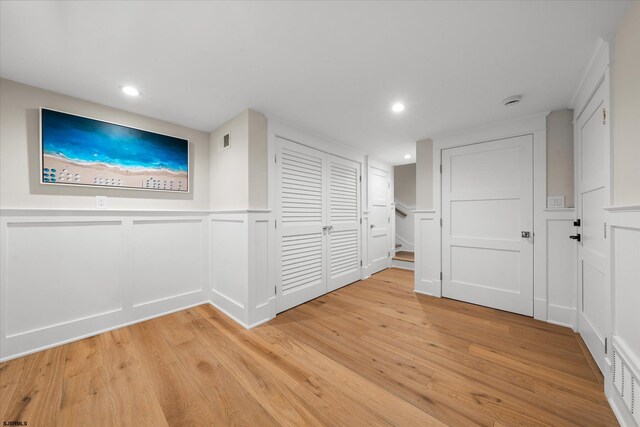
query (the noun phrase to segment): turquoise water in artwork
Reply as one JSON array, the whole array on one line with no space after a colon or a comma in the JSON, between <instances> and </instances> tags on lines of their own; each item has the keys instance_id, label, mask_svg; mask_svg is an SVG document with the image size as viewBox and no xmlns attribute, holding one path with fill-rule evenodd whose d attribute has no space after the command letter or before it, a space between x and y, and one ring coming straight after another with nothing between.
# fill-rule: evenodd
<instances>
[{"instance_id":1,"label":"turquoise water in artwork","mask_svg":"<svg viewBox=\"0 0 640 427\"><path fill-rule=\"evenodd\" d=\"M186 172L188 168L188 144L187 140L68 114L42 108L42 139L43 153L85 163L100 163L125 169L146 170L159 170L164 169L176 172Z\"/></svg>"}]
</instances>

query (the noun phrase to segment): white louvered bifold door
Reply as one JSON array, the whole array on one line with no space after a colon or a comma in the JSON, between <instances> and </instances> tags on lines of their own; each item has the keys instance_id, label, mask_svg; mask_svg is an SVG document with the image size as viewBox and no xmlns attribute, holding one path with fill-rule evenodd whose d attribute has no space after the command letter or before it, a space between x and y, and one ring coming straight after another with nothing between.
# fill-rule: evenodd
<instances>
[{"instance_id":1,"label":"white louvered bifold door","mask_svg":"<svg viewBox=\"0 0 640 427\"><path fill-rule=\"evenodd\" d=\"M326 154L290 141L278 138L277 167L277 195L276 260L277 312L283 311L324 294L327 290L326 270L326 240L322 229L326 224Z\"/></svg>"},{"instance_id":2,"label":"white louvered bifold door","mask_svg":"<svg viewBox=\"0 0 640 427\"><path fill-rule=\"evenodd\" d=\"M328 220L327 225L330 227L327 234L328 248L328 279L327 289L331 291L360 279L360 240L359 236L360 230L359 218L360 206L359 201L360 189L360 164L341 158L327 154L328 204Z\"/></svg>"}]
</instances>

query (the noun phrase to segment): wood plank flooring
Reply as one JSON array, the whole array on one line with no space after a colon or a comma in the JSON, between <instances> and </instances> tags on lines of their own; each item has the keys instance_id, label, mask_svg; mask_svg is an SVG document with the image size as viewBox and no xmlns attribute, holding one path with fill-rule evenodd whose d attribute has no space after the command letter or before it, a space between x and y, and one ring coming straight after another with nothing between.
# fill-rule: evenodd
<instances>
[{"instance_id":1,"label":"wood plank flooring","mask_svg":"<svg viewBox=\"0 0 640 427\"><path fill-rule=\"evenodd\" d=\"M500 311L449 300L413 294L413 272L393 268L278 315L274 320L248 332L207 304L0 364L0 421L27 421L29 426L80 425L100 426L233 425L257 426L288 425L507 426L525 425L582 426L618 425L602 391L602 379L577 336L571 330Z\"/></svg>"}]
</instances>

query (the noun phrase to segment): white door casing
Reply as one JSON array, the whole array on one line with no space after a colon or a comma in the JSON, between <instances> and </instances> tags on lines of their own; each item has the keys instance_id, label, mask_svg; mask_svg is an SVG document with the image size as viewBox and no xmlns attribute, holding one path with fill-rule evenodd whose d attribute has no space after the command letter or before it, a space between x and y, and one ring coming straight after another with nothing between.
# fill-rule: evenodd
<instances>
[{"instance_id":1,"label":"white door casing","mask_svg":"<svg viewBox=\"0 0 640 427\"><path fill-rule=\"evenodd\" d=\"M391 181L389 171L383 169L369 164L368 169L369 231L369 236L368 252L370 267L370 275L390 267L391 263L390 251L391 245L391 238L390 185Z\"/></svg>"},{"instance_id":2,"label":"white door casing","mask_svg":"<svg viewBox=\"0 0 640 427\"><path fill-rule=\"evenodd\" d=\"M327 290L331 291L360 279L361 258L360 243L360 164L350 160L327 154L328 207L327 222L329 228L327 232L328 254L328 276Z\"/></svg>"},{"instance_id":3,"label":"white door casing","mask_svg":"<svg viewBox=\"0 0 640 427\"><path fill-rule=\"evenodd\" d=\"M443 275L442 296L530 316L533 314L533 135L526 135L442 150L442 269ZM522 231L530 233L530 237L521 237Z\"/></svg>"},{"instance_id":4,"label":"white door casing","mask_svg":"<svg viewBox=\"0 0 640 427\"><path fill-rule=\"evenodd\" d=\"M326 257L327 251L324 227L326 223L326 155L322 152L279 138L277 152L279 163L277 169L276 210L276 300L277 312L280 312L326 293Z\"/></svg>"},{"instance_id":5,"label":"white door casing","mask_svg":"<svg viewBox=\"0 0 640 427\"><path fill-rule=\"evenodd\" d=\"M581 241L578 245L578 329L601 371L605 372L605 340L610 334L611 324L610 313L611 295L606 266L605 213L604 208L608 203L608 166L609 156L608 151L609 125L606 116L608 93L608 85L605 80L595 93L578 119L576 128L577 132L576 144L577 166L576 170L577 200L577 213L582 225L575 230L581 235Z\"/></svg>"}]
</instances>

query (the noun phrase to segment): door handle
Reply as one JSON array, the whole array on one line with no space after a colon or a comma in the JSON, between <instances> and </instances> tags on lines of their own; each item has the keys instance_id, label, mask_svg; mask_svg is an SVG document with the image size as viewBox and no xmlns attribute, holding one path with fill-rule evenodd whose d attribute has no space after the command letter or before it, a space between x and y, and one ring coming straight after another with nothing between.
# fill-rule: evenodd
<instances>
[{"instance_id":1,"label":"door handle","mask_svg":"<svg viewBox=\"0 0 640 427\"><path fill-rule=\"evenodd\" d=\"M578 234L569 236L569 238L578 241L576 242L581 242L581 235L579 232Z\"/></svg>"},{"instance_id":2,"label":"door handle","mask_svg":"<svg viewBox=\"0 0 640 427\"><path fill-rule=\"evenodd\" d=\"M327 230L330 235L334 227L332 226L329 226L328 225Z\"/></svg>"},{"instance_id":3,"label":"door handle","mask_svg":"<svg viewBox=\"0 0 640 427\"><path fill-rule=\"evenodd\" d=\"M573 226L576 227L580 227L581 225L581 221L580 219L576 219L573 223Z\"/></svg>"},{"instance_id":4,"label":"door handle","mask_svg":"<svg viewBox=\"0 0 640 427\"><path fill-rule=\"evenodd\" d=\"M521 231L521 237L524 238L530 238L531 236L531 232L529 231Z\"/></svg>"},{"instance_id":5,"label":"door handle","mask_svg":"<svg viewBox=\"0 0 640 427\"><path fill-rule=\"evenodd\" d=\"M370 227L372 229L376 226L373 224L371 224Z\"/></svg>"}]
</instances>

